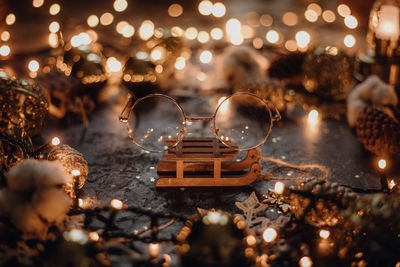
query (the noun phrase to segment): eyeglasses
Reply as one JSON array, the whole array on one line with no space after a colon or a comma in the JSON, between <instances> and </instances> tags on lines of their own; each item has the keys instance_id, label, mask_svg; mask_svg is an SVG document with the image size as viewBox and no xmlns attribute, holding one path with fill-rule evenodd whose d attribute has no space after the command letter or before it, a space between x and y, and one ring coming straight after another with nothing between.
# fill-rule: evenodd
<instances>
[{"instance_id":1,"label":"eyeglasses","mask_svg":"<svg viewBox=\"0 0 400 267\"><path fill-rule=\"evenodd\" d=\"M216 138L228 147L237 147L238 151L249 150L265 143L271 131L274 121L281 120L281 115L274 105L270 102L262 99L254 94L245 92L240 92L223 99L218 105L212 117L188 117L176 100L169 96L161 94L151 94L135 100L131 95L122 111L120 117L120 122L126 122L128 133L133 142L139 147L150 152L162 152L168 150L169 147L175 147L184 137L188 131L188 127L192 122L205 121L211 122L211 128Z\"/></svg>"}]
</instances>

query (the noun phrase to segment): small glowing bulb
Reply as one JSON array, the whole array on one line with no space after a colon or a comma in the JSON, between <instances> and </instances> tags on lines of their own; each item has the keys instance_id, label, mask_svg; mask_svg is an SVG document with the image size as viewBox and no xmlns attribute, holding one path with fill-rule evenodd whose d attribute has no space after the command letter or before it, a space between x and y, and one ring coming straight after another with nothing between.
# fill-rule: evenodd
<instances>
[{"instance_id":1,"label":"small glowing bulb","mask_svg":"<svg viewBox=\"0 0 400 267\"><path fill-rule=\"evenodd\" d=\"M135 32L135 30L133 26L128 24L124 26L121 32L122 36L126 38L129 38L133 36Z\"/></svg>"},{"instance_id":2,"label":"small glowing bulb","mask_svg":"<svg viewBox=\"0 0 400 267\"><path fill-rule=\"evenodd\" d=\"M33 7L37 8L41 7L44 3L44 0L33 0L32 3Z\"/></svg>"},{"instance_id":3,"label":"small glowing bulb","mask_svg":"<svg viewBox=\"0 0 400 267\"><path fill-rule=\"evenodd\" d=\"M308 20L310 22L316 22L318 19L318 14L313 10L309 9L305 11L304 15L307 21Z\"/></svg>"},{"instance_id":4,"label":"small glowing bulb","mask_svg":"<svg viewBox=\"0 0 400 267\"><path fill-rule=\"evenodd\" d=\"M183 8L180 4L174 3L169 6L168 11L169 16L174 17L179 17L183 12Z\"/></svg>"},{"instance_id":5,"label":"small glowing bulb","mask_svg":"<svg viewBox=\"0 0 400 267\"><path fill-rule=\"evenodd\" d=\"M297 48L297 42L294 40L289 40L285 42L285 48L289 51L293 52L297 50L298 46Z\"/></svg>"},{"instance_id":6,"label":"small glowing bulb","mask_svg":"<svg viewBox=\"0 0 400 267\"><path fill-rule=\"evenodd\" d=\"M298 47L303 48L307 47L307 46L310 42L311 38L309 34L305 31L300 31L296 33L295 37Z\"/></svg>"},{"instance_id":7,"label":"small glowing bulb","mask_svg":"<svg viewBox=\"0 0 400 267\"><path fill-rule=\"evenodd\" d=\"M185 37L190 40L194 40L197 37L198 33L197 29L194 27L189 27L185 32Z\"/></svg>"},{"instance_id":8,"label":"small glowing bulb","mask_svg":"<svg viewBox=\"0 0 400 267\"><path fill-rule=\"evenodd\" d=\"M12 13L11 13L7 15L5 20L7 25L11 25L15 23L16 19L16 16Z\"/></svg>"},{"instance_id":9,"label":"small glowing bulb","mask_svg":"<svg viewBox=\"0 0 400 267\"><path fill-rule=\"evenodd\" d=\"M33 72L34 72L38 71L40 66L38 61L36 60L31 60L28 64L28 69Z\"/></svg>"},{"instance_id":10,"label":"small glowing bulb","mask_svg":"<svg viewBox=\"0 0 400 267\"><path fill-rule=\"evenodd\" d=\"M384 159L380 159L378 162L378 167L381 169L385 169L387 164L386 165L386 160Z\"/></svg>"},{"instance_id":11,"label":"small glowing bulb","mask_svg":"<svg viewBox=\"0 0 400 267\"><path fill-rule=\"evenodd\" d=\"M159 253L160 249L160 247L158 243L157 243L154 242L149 244L149 255L153 258L157 257Z\"/></svg>"},{"instance_id":12,"label":"small glowing bulb","mask_svg":"<svg viewBox=\"0 0 400 267\"><path fill-rule=\"evenodd\" d=\"M319 235L322 239L326 239L329 238L330 234L330 231L328 230L321 230L319 231Z\"/></svg>"},{"instance_id":13,"label":"small glowing bulb","mask_svg":"<svg viewBox=\"0 0 400 267\"><path fill-rule=\"evenodd\" d=\"M3 56L8 56L10 53L10 47L7 45L2 45L0 48L0 55Z\"/></svg>"},{"instance_id":14,"label":"small glowing bulb","mask_svg":"<svg viewBox=\"0 0 400 267\"><path fill-rule=\"evenodd\" d=\"M163 58L163 56L165 52L164 48L160 46L156 47L152 50L152 51L150 55L150 57L153 61L157 61Z\"/></svg>"},{"instance_id":15,"label":"small glowing bulb","mask_svg":"<svg viewBox=\"0 0 400 267\"><path fill-rule=\"evenodd\" d=\"M318 120L319 114L317 110L311 110L308 115L308 122L311 124L315 124Z\"/></svg>"},{"instance_id":16,"label":"small glowing bulb","mask_svg":"<svg viewBox=\"0 0 400 267\"><path fill-rule=\"evenodd\" d=\"M52 15L56 15L60 12L61 8L59 4L57 3L55 3L51 5L49 9L49 13Z\"/></svg>"},{"instance_id":17,"label":"small glowing bulb","mask_svg":"<svg viewBox=\"0 0 400 267\"><path fill-rule=\"evenodd\" d=\"M116 27L116 31L120 34L122 34L123 30L126 25L128 25L130 24L126 21L121 21L117 23Z\"/></svg>"},{"instance_id":18,"label":"small glowing bulb","mask_svg":"<svg viewBox=\"0 0 400 267\"><path fill-rule=\"evenodd\" d=\"M239 20L234 18L230 19L229 19L226 24L226 31L228 35L239 35L241 32L241 24Z\"/></svg>"},{"instance_id":19,"label":"small glowing bulb","mask_svg":"<svg viewBox=\"0 0 400 267\"><path fill-rule=\"evenodd\" d=\"M49 30L51 33L55 33L59 31L60 27L59 23L55 21L51 22L49 26Z\"/></svg>"},{"instance_id":20,"label":"small glowing bulb","mask_svg":"<svg viewBox=\"0 0 400 267\"><path fill-rule=\"evenodd\" d=\"M197 40L201 43L207 43L209 40L209 34L205 31L200 31L197 37Z\"/></svg>"},{"instance_id":21,"label":"small glowing bulb","mask_svg":"<svg viewBox=\"0 0 400 267\"><path fill-rule=\"evenodd\" d=\"M122 67L121 61L120 63L115 57L111 57L107 59L106 63L107 69L111 72L117 72L121 71Z\"/></svg>"},{"instance_id":22,"label":"small glowing bulb","mask_svg":"<svg viewBox=\"0 0 400 267\"><path fill-rule=\"evenodd\" d=\"M57 137L52 138L52 142L51 140L52 145L56 146L60 144L60 139Z\"/></svg>"},{"instance_id":23,"label":"small glowing bulb","mask_svg":"<svg viewBox=\"0 0 400 267\"><path fill-rule=\"evenodd\" d=\"M349 16L351 14L351 10L350 9L346 4L340 4L337 8L338 14L343 17Z\"/></svg>"},{"instance_id":24,"label":"small glowing bulb","mask_svg":"<svg viewBox=\"0 0 400 267\"><path fill-rule=\"evenodd\" d=\"M213 6L212 9L212 13L214 16L219 18L224 16L226 13L226 8L224 4L220 2L216 2Z\"/></svg>"},{"instance_id":25,"label":"small glowing bulb","mask_svg":"<svg viewBox=\"0 0 400 267\"><path fill-rule=\"evenodd\" d=\"M73 176L79 176L81 173L79 170L75 169L76 170L72 170L71 173Z\"/></svg>"},{"instance_id":26,"label":"small glowing bulb","mask_svg":"<svg viewBox=\"0 0 400 267\"><path fill-rule=\"evenodd\" d=\"M312 262L311 258L307 256L302 257L299 261L299 266L302 267L311 267L313 263Z\"/></svg>"},{"instance_id":27,"label":"small glowing bulb","mask_svg":"<svg viewBox=\"0 0 400 267\"><path fill-rule=\"evenodd\" d=\"M96 27L97 26L99 22L99 18L95 15L91 15L87 18L87 22L88 26L92 27Z\"/></svg>"},{"instance_id":28,"label":"small glowing bulb","mask_svg":"<svg viewBox=\"0 0 400 267\"><path fill-rule=\"evenodd\" d=\"M277 43L279 40L279 34L278 32L274 30L271 30L267 32L266 36L266 40L271 43Z\"/></svg>"},{"instance_id":29,"label":"small glowing bulb","mask_svg":"<svg viewBox=\"0 0 400 267\"><path fill-rule=\"evenodd\" d=\"M334 12L330 10L326 10L322 13L322 17L324 21L328 23L332 23L336 20L336 16Z\"/></svg>"},{"instance_id":30,"label":"small glowing bulb","mask_svg":"<svg viewBox=\"0 0 400 267\"><path fill-rule=\"evenodd\" d=\"M173 26L171 29L171 35L174 37L180 37L184 34L184 30L181 27L177 26Z\"/></svg>"},{"instance_id":31,"label":"small glowing bulb","mask_svg":"<svg viewBox=\"0 0 400 267\"><path fill-rule=\"evenodd\" d=\"M275 183L274 192L278 194L282 194L283 193L285 188L285 184L281 182L277 182Z\"/></svg>"},{"instance_id":32,"label":"small glowing bulb","mask_svg":"<svg viewBox=\"0 0 400 267\"><path fill-rule=\"evenodd\" d=\"M358 21L357 20L354 16L350 15L349 15L345 17L344 22L347 27L351 29L355 29L358 25Z\"/></svg>"},{"instance_id":33,"label":"small glowing bulb","mask_svg":"<svg viewBox=\"0 0 400 267\"><path fill-rule=\"evenodd\" d=\"M350 34L349 34L345 36L344 41L345 46L350 48L354 46L356 42L356 40L354 36Z\"/></svg>"},{"instance_id":34,"label":"small glowing bulb","mask_svg":"<svg viewBox=\"0 0 400 267\"><path fill-rule=\"evenodd\" d=\"M247 245L249 246L253 246L255 245L257 241L254 235L248 235L246 238Z\"/></svg>"},{"instance_id":35,"label":"small glowing bulb","mask_svg":"<svg viewBox=\"0 0 400 267\"><path fill-rule=\"evenodd\" d=\"M105 26L109 25L113 22L114 18L114 17L111 13L107 12L105 13L103 13L100 17L100 23Z\"/></svg>"},{"instance_id":36,"label":"small glowing bulb","mask_svg":"<svg viewBox=\"0 0 400 267\"><path fill-rule=\"evenodd\" d=\"M128 5L128 2L125 0L115 0L113 6L114 10L118 12L122 12L127 9Z\"/></svg>"},{"instance_id":37,"label":"small glowing bulb","mask_svg":"<svg viewBox=\"0 0 400 267\"><path fill-rule=\"evenodd\" d=\"M272 25L273 21L273 20L272 16L271 16L267 14L263 14L260 18L259 20L260 20L261 25L266 26L264 27L268 27Z\"/></svg>"},{"instance_id":38,"label":"small glowing bulb","mask_svg":"<svg viewBox=\"0 0 400 267\"><path fill-rule=\"evenodd\" d=\"M154 34L154 24L153 22L149 20L144 20L146 21L143 21L139 29L139 36L142 38L140 39L146 40L150 39Z\"/></svg>"},{"instance_id":39,"label":"small glowing bulb","mask_svg":"<svg viewBox=\"0 0 400 267\"><path fill-rule=\"evenodd\" d=\"M79 198L78 201L78 205L79 207L83 207L84 202L83 199Z\"/></svg>"},{"instance_id":40,"label":"small glowing bulb","mask_svg":"<svg viewBox=\"0 0 400 267\"><path fill-rule=\"evenodd\" d=\"M309 10L311 10L315 11L318 16L320 16L322 12L322 10L320 6L321 5L319 5L316 3L312 3L308 5L307 8Z\"/></svg>"},{"instance_id":41,"label":"small glowing bulb","mask_svg":"<svg viewBox=\"0 0 400 267\"><path fill-rule=\"evenodd\" d=\"M394 182L393 178L392 181L391 179L388 185L388 187L390 190L394 189L392 188L396 186L395 180Z\"/></svg>"},{"instance_id":42,"label":"small glowing bulb","mask_svg":"<svg viewBox=\"0 0 400 267\"><path fill-rule=\"evenodd\" d=\"M90 232L88 235L90 239L90 240L95 241L95 242L99 240L100 238L99 234L96 232Z\"/></svg>"},{"instance_id":43,"label":"small glowing bulb","mask_svg":"<svg viewBox=\"0 0 400 267\"><path fill-rule=\"evenodd\" d=\"M255 39L254 37L252 44L253 42L253 47L256 49L261 49L263 46L263 39L262 39L258 37L256 37Z\"/></svg>"},{"instance_id":44,"label":"small glowing bulb","mask_svg":"<svg viewBox=\"0 0 400 267\"><path fill-rule=\"evenodd\" d=\"M1 34L1 40L4 41L8 41L10 38L10 33L7 31L3 31Z\"/></svg>"},{"instance_id":45,"label":"small glowing bulb","mask_svg":"<svg viewBox=\"0 0 400 267\"><path fill-rule=\"evenodd\" d=\"M213 28L210 33L212 38L212 39L217 40L219 40L223 38L223 31L219 28Z\"/></svg>"},{"instance_id":46,"label":"small glowing bulb","mask_svg":"<svg viewBox=\"0 0 400 267\"><path fill-rule=\"evenodd\" d=\"M186 61L184 57L178 57L176 60L175 64L175 68L179 70L180 70L184 69L186 65Z\"/></svg>"},{"instance_id":47,"label":"small glowing bulb","mask_svg":"<svg viewBox=\"0 0 400 267\"><path fill-rule=\"evenodd\" d=\"M211 1L205 0L199 3L198 9L200 13L201 14L206 16L211 14L213 10L213 5Z\"/></svg>"},{"instance_id":48,"label":"small glowing bulb","mask_svg":"<svg viewBox=\"0 0 400 267\"><path fill-rule=\"evenodd\" d=\"M268 229L265 229L263 233L263 237L264 241L269 243L270 242L274 241L277 237L277 233L275 229L271 228L266 228Z\"/></svg>"},{"instance_id":49,"label":"small glowing bulb","mask_svg":"<svg viewBox=\"0 0 400 267\"><path fill-rule=\"evenodd\" d=\"M117 199L113 199L110 203L110 204L112 207L113 208L117 210L118 210L122 209L123 205L122 201L121 201Z\"/></svg>"},{"instance_id":50,"label":"small glowing bulb","mask_svg":"<svg viewBox=\"0 0 400 267\"><path fill-rule=\"evenodd\" d=\"M213 55L212 54L209 50L206 50L202 52L201 53L199 57L200 61L205 64L210 63L212 59Z\"/></svg>"},{"instance_id":51,"label":"small glowing bulb","mask_svg":"<svg viewBox=\"0 0 400 267\"><path fill-rule=\"evenodd\" d=\"M296 13L292 12L286 12L282 17L282 19L283 23L289 26L293 26L297 24L298 22L298 17Z\"/></svg>"}]
</instances>

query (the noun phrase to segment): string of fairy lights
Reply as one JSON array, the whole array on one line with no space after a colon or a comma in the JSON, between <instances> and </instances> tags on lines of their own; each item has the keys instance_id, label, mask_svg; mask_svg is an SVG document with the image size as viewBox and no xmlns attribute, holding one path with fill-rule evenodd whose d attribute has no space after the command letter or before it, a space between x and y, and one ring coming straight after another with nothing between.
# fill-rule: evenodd
<instances>
[{"instance_id":1,"label":"string of fairy lights","mask_svg":"<svg viewBox=\"0 0 400 267\"><path fill-rule=\"evenodd\" d=\"M298 51L307 51L313 43L318 42L318 38L307 29L317 23L324 24L343 23L348 30L353 31L359 27L357 18L351 14L351 9L345 4L338 5L336 10L324 9L317 3L312 3L307 6L303 14L296 13L292 11L285 12L282 16L275 18L268 14L260 14L256 12L247 12L244 19L232 18L227 17L228 11L224 3L205 0L198 3L198 14L205 17L212 16L219 20L209 29L201 29L193 25L185 28L177 25L170 27L170 34L175 37L181 37L190 42L197 42L201 45L205 45L212 41L224 40L234 45L240 45L244 43L251 44L254 48L259 49L266 45L281 47L291 52ZM115 0L112 5L113 11L107 11L101 14L90 14L82 23L81 27L88 27L87 30L72 35L68 43L73 47L79 47L88 45L97 41L98 35L95 30L99 25L112 27L114 25L116 32L124 38L133 40L136 36L142 40L148 40L152 37L163 37L163 30L152 21L148 19L143 21L136 27L126 20L118 21L118 13L122 13L128 9L128 0ZM51 48L56 48L63 44L62 27L57 16L62 15L62 6L58 3L51 3L48 12L53 19L48 26L49 31L48 43ZM5 60L12 56L12 47L8 42L11 37L10 31L7 29L1 32L0 59ZM177 18L182 16L184 12L183 6L178 3L172 3L166 11L171 18ZM112 72L119 72L124 65L114 56L110 56L107 60L107 69ZM35 73L39 71L41 64L37 59L31 59L26 65L32 78L36 77ZM343 38L343 46L350 49L356 45L356 32L346 34ZM213 53L208 49L203 49L198 56L201 63L207 64L212 61ZM190 59L190 55L176 58L175 68L180 71L186 67L186 61ZM156 47L147 57L154 62L158 61L163 55L163 51ZM5 18L6 25L11 26L17 21L15 14L9 13ZM33 0L31 5L35 8L43 8L45 0ZM296 25L305 29L294 30Z\"/></svg>"}]
</instances>

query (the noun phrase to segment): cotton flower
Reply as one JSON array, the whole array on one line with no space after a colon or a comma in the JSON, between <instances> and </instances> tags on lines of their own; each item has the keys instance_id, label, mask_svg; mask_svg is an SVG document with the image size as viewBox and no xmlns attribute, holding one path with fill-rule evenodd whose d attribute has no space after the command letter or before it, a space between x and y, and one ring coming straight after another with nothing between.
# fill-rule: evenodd
<instances>
[{"instance_id":1,"label":"cotton flower","mask_svg":"<svg viewBox=\"0 0 400 267\"><path fill-rule=\"evenodd\" d=\"M10 169L6 176L8 186L0 191L0 215L7 216L10 220L26 237L45 238L49 227L52 225L60 224L64 219L70 207L71 201L67 194L60 187L72 180L72 175L66 173L59 162L41 161L29 159L21 162Z\"/></svg>"}]
</instances>

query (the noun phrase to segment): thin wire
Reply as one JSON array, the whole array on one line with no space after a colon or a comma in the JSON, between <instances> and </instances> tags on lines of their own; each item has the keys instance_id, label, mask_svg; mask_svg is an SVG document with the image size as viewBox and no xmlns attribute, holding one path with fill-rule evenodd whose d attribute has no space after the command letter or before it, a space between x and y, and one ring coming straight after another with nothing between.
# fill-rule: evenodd
<instances>
[{"instance_id":1,"label":"thin wire","mask_svg":"<svg viewBox=\"0 0 400 267\"><path fill-rule=\"evenodd\" d=\"M277 159L270 157L266 157L262 156L261 151L261 149L257 148L260 156L260 161L269 161L279 165L294 169L307 173L309 169L318 169L324 175L320 175L319 179L320 178L324 180L327 180L330 174L329 170L324 166L316 164L299 165L291 164L287 162ZM266 174L261 174L261 179L274 180L294 181L298 181L302 179L302 177L300 176L292 178L282 178L272 177L271 173L264 173Z\"/></svg>"}]
</instances>

